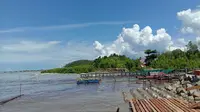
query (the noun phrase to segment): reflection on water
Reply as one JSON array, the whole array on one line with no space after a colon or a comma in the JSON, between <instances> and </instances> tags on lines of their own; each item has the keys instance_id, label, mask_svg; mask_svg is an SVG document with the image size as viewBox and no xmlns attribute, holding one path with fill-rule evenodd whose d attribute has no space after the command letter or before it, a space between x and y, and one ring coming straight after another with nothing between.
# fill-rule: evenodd
<instances>
[{"instance_id":1,"label":"reflection on water","mask_svg":"<svg viewBox=\"0 0 200 112\"><path fill-rule=\"evenodd\" d=\"M104 78L100 84L76 85L76 78L79 76L74 74L73 75L53 74L45 75L41 75L37 72L29 73L17 73L7 74L9 73L0 74L0 100L9 97L14 96L19 94L20 83L21 83L22 93L26 95L20 99L11 102L5 105L0 111L7 112L11 111L22 112L34 112L39 109L39 111L46 112L44 111L53 112L63 112L67 110L71 112L75 111L80 112L80 109L85 112L97 110L100 111L110 111L110 108L113 108L122 103L121 91L129 91L130 88L138 88L142 84L136 84L134 80L134 82L130 81L126 78L118 78L116 83L112 78ZM16 109L21 108L20 111Z\"/></svg>"}]
</instances>

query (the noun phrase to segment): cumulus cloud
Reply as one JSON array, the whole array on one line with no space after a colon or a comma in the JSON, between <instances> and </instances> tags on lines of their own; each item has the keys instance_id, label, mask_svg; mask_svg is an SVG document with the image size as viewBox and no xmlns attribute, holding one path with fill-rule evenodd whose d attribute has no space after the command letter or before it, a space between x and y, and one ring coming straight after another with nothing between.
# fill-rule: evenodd
<instances>
[{"instance_id":1,"label":"cumulus cloud","mask_svg":"<svg viewBox=\"0 0 200 112\"><path fill-rule=\"evenodd\" d=\"M199 10L195 10L187 9L189 10L184 10L177 13L177 16L180 21L181 19L182 25L181 32L184 33L193 33L197 35L200 35L200 10L198 9Z\"/></svg>"},{"instance_id":2,"label":"cumulus cloud","mask_svg":"<svg viewBox=\"0 0 200 112\"><path fill-rule=\"evenodd\" d=\"M178 49L184 50L186 49L185 45L187 44L189 40L185 40L184 38L172 39L172 37L168 34L164 28L158 29L155 34L153 32L150 26L145 26L147 27L141 28L138 24L134 24L132 28L123 28L122 31L114 42L108 45L104 45L97 41L95 41L94 46L96 51L102 56L109 55L113 53L122 54L124 54L131 57L135 57L144 56L144 50L149 49L155 49L159 51L173 50ZM185 34L188 33L196 35L196 40L192 40L200 46L200 10L198 9L194 10L188 9L189 10L185 10L178 12L177 13L177 17L182 23L181 32Z\"/></svg>"},{"instance_id":3,"label":"cumulus cloud","mask_svg":"<svg viewBox=\"0 0 200 112\"><path fill-rule=\"evenodd\" d=\"M185 45L189 42L187 41L183 38L178 38L177 40L177 44L181 46Z\"/></svg>"},{"instance_id":4,"label":"cumulus cloud","mask_svg":"<svg viewBox=\"0 0 200 112\"><path fill-rule=\"evenodd\" d=\"M95 50L102 56L109 55L113 53L121 54L126 55L130 57L137 57L144 56L144 51L147 49L155 49L159 51L172 50L177 49L177 48L183 50L187 42L182 38L175 40L177 41L172 41L172 40L171 36L167 33L165 29L163 28L157 30L155 36L150 26L146 26L142 30L138 24L134 24L132 28L123 28L121 33L120 33L118 37L112 44L108 45L102 45L100 42L96 41L94 43Z\"/></svg>"}]
</instances>

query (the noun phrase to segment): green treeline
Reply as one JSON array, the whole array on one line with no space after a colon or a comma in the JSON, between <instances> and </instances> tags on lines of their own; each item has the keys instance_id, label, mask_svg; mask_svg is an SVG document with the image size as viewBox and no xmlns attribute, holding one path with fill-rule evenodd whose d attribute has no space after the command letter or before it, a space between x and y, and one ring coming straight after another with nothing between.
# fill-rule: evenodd
<instances>
[{"instance_id":1,"label":"green treeline","mask_svg":"<svg viewBox=\"0 0 200 112\"><path fill-rule=\"evenodd\" d=\"M88 60L83 60L75 61L71 63L67 64L62 68L56 68L48 70L45 70L41 72L43 73L84 73L97 71L102 70L107 70L109 68L126 68L127 70L134 71L141 69L140 65L140 61L139 59L133 60L123 55L122 56L120 55L113 54L109 56L99 57L96 59L92 61Z\"/></svg>"},{"instance_id":2,"label":"green treeline","mask_svg":"<svg viewBox=\"0 0 200 112\"><path fill-rule=\"evenodd\" d=\"M48 70L45 70L40 73L84 73L91 72L95 71L95 68L91 65L93 65L93 61L87 60L77 60L79 61L75 61L65 65L64 67L60 68L56 68Z\"/></svg>"},{"instance_id":3,"label":"green treeline","mask_svg":"<svg viewBox=\"0 0 200 112\"><path fill-rule=\"evenodd\" d=\"M178 69L191 68L189 69L200 68L200 51L198 50L198 46L190 41L186 46L186 48L187 48L185 52L179 49L174 50L172 51L168 51L164 53L160 54L158 54L156 58L152 61L151 60L150 66L154 68L161 68L168 69L166 68Z\"/></svg>"},{"instance_id":4,"label":"green treeline","mask_svg":"<svg viewBox=\"0 0 200 112\"><path fill-rule=\"evenodd\" d=\"M141 64L140 59L136 59L134 60L129 58L124 55L121 55L113 54L109 56L99 57L93 61L89 60L83 60L75 61L71 63L67 64L62 68L58 68L42 71L42 73L84 73L98 71L106 71L107 69L114 68L124 68L130 71L135 71L144 69L148 68L163 69L180 69L189 68L191 69L196 68L200 68L200 51L198 50L198 46L190 41L186 46L187 50L183 51L179 49L176 49L172 51L167 51L163 53L159 53L155 50L148 49L143 52L146 54L145 63L146 67L141 68Z\"/></svg>"},{"instance_id":5,"label":"green treeline","mask_svg":"<svg viewBox=\"0 0 200 112\"><path fill-rule=\"evenodd\" d=\"M141 69L140 64L140 60L138 59L134 60L129 58L124 55L119 55L113 54L111 55L107 57L108 56L100 57L98 58L93 61L93 67L97 69L104 69L102 70L109 68L125 68L130 71L135 71Z\"/></svg>"}]
</instances>

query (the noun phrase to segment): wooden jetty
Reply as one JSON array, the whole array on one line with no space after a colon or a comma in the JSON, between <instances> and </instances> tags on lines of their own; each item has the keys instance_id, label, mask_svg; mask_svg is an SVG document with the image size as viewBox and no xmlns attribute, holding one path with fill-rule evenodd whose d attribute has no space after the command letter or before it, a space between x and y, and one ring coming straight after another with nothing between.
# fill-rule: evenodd
<instances>
[{"instance_id":1,"label":"wooden jetty","mask_svg":"<svg viewBox=\"0 0 200 112\"><path fill-rule=\"evenodd\" d=\"M193 108L195 104L189 103L180 99L171 99L173 98L169 99L165 98L158 99L154 98L156 99L133 99L129 101L129 105L130 109L131 112L200 112L200 109L195 109Z\"/></svg>"},{"instance_id":2,"label":"wooden jetty","mask_svg":"<svg viewBox=\"0 0 200 112\"><path fill-rule=\"evenodd\" d=\"M84 78L97 77L99 78L104 77L134 77L142 74L139 72L92 72L90 73L84 73L80 74L80 78Z\"/></svg>"},{"instance_id":3,"label":"wooden jetty","mask_svg":"<svg viewBox=\"0 0 200 112\"><path fill-rule=\"evenodd\" d=\"M150 75L147 73L153 72L171 72L173 71L174 73L174 70L141 70L143 71L129 72L122 71L112 72L96 72L84 73L80 74L80 78L96 77L129 77L142 76L146 76ZM169 73L165 73L167 74Z\"/></svg>"}]
</instances>

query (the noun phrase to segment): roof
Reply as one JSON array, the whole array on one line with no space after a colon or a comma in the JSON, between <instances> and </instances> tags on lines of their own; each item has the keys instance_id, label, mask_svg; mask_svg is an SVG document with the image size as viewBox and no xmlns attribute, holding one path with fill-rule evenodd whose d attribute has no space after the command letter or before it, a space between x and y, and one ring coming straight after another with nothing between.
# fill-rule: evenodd
<instances>
[{"instance_id":1,"label":"roof","mask_svg":"<svg viewBox=\"0 0 200 112\"><path fill-rule=\"evenodd\" d=\"M191 105L191 104L183 100L177 99L171 99L164 98L160 99L139 99L141 100L134 99L130 100L130 108L132 111L133 112L200 112L200 110L199 109L195 109L189 108L188 104L189 105Z\"/></svg>"},{"instance_id":2,"label":"roof","mask_svg":"<svg viewBox=\"0 0 200 112\"><path fill-rule=\"evenodd\" d=\"M173 69L157 69L147 70L148 69L141 71L143 72L163 72L168 74L169 73L173 71Z\"/></svg>"}]
</instances>

